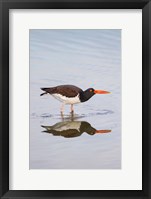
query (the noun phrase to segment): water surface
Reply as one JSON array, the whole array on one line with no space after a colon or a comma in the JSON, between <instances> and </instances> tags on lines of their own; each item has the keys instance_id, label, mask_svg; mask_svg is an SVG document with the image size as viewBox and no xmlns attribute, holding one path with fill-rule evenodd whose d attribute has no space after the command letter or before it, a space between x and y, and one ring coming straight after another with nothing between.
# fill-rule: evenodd
<instances>
[{"instance_id":1,"label":"water surface","mask_svg":"<svg viewBox=\"0 0 151 199\"><path fill-rule=\"evenodd\" d=\"M121 169L121 30L30 30L30 169ZM70 105L65 105L65 112L63 116L60 113L60 109L61 103L49 95L39 96L42 92L39 88L60 85L62 84L72 84L78 86L84 90L90 87L109 91L113 93L106 95L96 95L86 102L74 106L75 111L74 116L70 114Z\"/></svg>"}]
</instances>

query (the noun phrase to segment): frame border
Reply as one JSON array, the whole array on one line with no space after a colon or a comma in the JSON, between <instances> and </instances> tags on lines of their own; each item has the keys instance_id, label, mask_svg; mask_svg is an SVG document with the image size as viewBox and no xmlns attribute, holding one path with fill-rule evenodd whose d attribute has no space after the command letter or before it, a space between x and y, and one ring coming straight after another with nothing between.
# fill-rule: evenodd
<instances>
[{"instance_id":1,"label":"frame border","mask_svg":"<svg viewBox=\"0 0 151 199\"><path fill-rule=\"evenodd\" d=\"M0 43L3 45L0 45L0 81L0 92L2 97L0 99L0 121L0 197L4 199L9 198L47 198L77 198L81 198L85 197L90 198L110 199L114 197L117 197L122 199L138 197L141 199L147 199L151 198L151 167L150 169L151 161L151 147L150 122L149 124L151 109L151 92L149 92L151 88L151 71L150 67L151 63L151 55L150 51L151 45L151 0L80 0L63 0L65 1L57 0L0 0ZM143 95L142 98L142 103L143 107L142 114L142 122L143 126L142 131L142 146L143 150L142 165L143 174L142 179L142 190L107 190L98 190L96 191L92 190L88 191L84 190L80 191L72 190L74 191L66 190L45 190L25 190L21 191L15 190L9 190L9 9L142 9L142 70L143 68L142 77L143 81L142 90Z\"/></svg>"}]
</instances>

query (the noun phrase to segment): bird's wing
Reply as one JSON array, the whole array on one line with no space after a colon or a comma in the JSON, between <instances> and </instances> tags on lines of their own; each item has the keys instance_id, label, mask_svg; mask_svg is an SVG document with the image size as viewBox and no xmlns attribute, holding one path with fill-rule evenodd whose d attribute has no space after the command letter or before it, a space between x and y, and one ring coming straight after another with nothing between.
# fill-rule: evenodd
<instances>
[{"instance_id":1,"label":"bird's wing","mask_svg":"<svg viewBox=\"0 0 151 199\"><path fill-rule=\"evenodd\" d=\"M49 88L42 88L42 90L50 94L58 94L58 93L64 96L70 97L74 97L78 95L80 91L81 92L83 90L75 86L71 85L60 85L62 86L58 86Z\"/></svg>"}]
</instances>

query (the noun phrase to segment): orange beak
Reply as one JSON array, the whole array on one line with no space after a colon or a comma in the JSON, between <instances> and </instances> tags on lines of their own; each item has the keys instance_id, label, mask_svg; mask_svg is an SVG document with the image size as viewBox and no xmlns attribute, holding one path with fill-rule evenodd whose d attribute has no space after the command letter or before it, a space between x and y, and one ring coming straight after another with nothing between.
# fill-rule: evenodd
<instances>
[{"instance_id":1,"label":"orange beak","mask_svg":"<svg viewBox=\"0 0 151 199\"><path fill-rule=\"evenodd\" d=\"M94 93L97 94L110 94L111 92L106 91L102 90L94 90Z\"/></svg>"},{"instance_id":2,"label":"orange beak","mask_svg":"<svg viewBox=\"0 0 151 199\"><path fill-rule=\"evenodd\" d=\"M95 133L110 133L112 131L110 130L96 130Z\"/></svg>"}]
</instances>

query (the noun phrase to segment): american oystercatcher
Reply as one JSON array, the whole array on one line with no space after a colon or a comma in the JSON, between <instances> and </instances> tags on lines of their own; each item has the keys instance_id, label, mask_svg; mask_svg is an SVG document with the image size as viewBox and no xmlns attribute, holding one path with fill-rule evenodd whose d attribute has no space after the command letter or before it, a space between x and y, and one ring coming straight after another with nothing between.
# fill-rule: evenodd
<instances>
[{"instance_id":1,"label":"american oystercatcher","mask_svg":"<svg viewBox=\"0 0 151 199\"><path fill-rule=\"evenodd\" d=\"M72 114L74 110L73 108L73 104L75 104L85 102L90 99L93 95L98 94L109 94L110 92L102 90L96 90L92 88L88 88L88 89L84 91L80 88L77 87L73 85L61 85L59 86L47 88L41 88L41 90L46 91L39 96L41 96L46 94L50 94L51 95L58 100L62 102L61 111L62 114L64 110L64 105L66 104L70 104L71 106L71 110Z\"/></svg>"},{"instance_id":2,"label":"american oystercatcher","mask_svg":"<svg viewBox=\"0 0 151 199\"><path fill-rule=\"evenodd\" d=\"M112 131L107 129L105 130L97 130L90 125L91 124L85 121L66 121L64 122L59 122L55 124L52 126L44 126L42 125L41 127L45 128L45 132L44 130L43 132L51 134L55 136L62 136L66 138L71 138L81 136L84 132L90 135L99 134L97 133L102 134L109 133Z\"/></svg>"}]
</instances>

